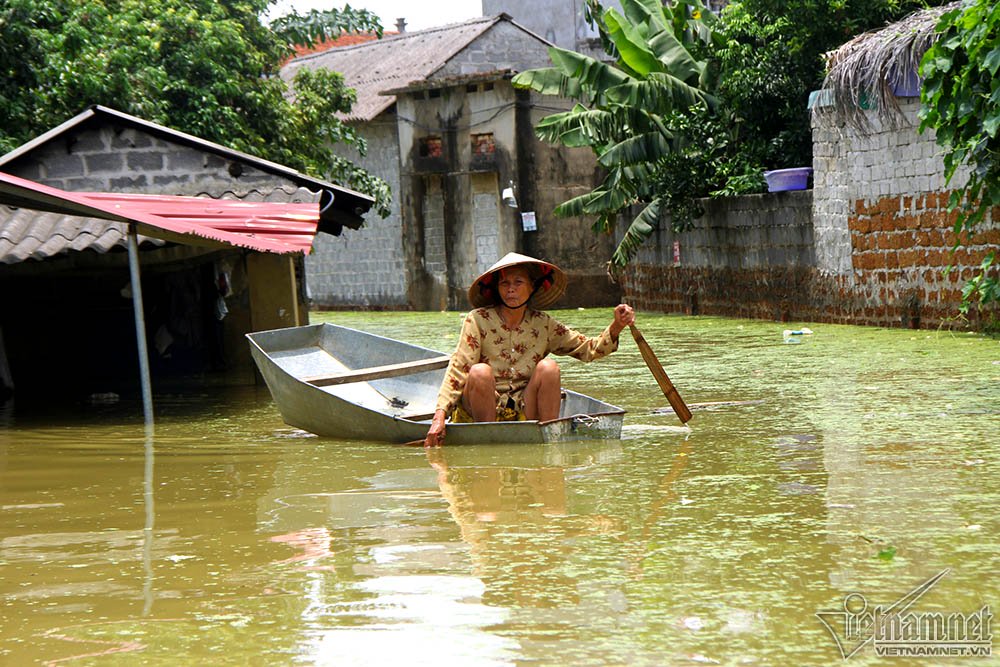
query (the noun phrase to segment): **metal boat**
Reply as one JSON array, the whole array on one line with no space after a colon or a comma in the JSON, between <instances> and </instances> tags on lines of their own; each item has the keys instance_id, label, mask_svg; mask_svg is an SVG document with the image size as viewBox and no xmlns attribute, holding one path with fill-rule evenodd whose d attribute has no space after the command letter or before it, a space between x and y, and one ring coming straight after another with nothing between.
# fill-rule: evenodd
<instances>
[{"instance_id":1,"label":"metal boat","mask_svg":"<svg viewBox=\"0 0 1000 667\"><path fill-rule=\"evenodd\" d=\"M323 436L400 443L422 440L428 429L449 357L430 349L346 327L326 323L247 334L254 359L286 424ZM537 443L620 438L624 409L572 391L564 390L558 419L547 421L448 423L445 445L497 443Z\"/></svg>"}]
</instances>

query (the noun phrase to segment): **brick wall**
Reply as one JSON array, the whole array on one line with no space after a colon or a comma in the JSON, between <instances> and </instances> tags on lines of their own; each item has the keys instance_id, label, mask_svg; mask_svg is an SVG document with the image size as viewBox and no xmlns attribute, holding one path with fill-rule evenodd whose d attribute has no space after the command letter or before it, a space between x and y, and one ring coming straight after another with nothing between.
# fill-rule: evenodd
<instances>
[{"instance_id":1,"label":"brick wall","mask_svg":"<svg viewBox=\"0 0 1000 667\"><path fill-rule=\"evenodd\" d=\"M883 120L869 113L869 128L851 127L827 107L815 108L812 118L814 157L814 224L818 236L827 240L832 250L820 254L817 266L824 277L836 276L853 307L852 321L889 326L962 326L953 320L961 299L961 287L981 261L990 244L997 248L998 234L995 224L988 222L955 253L954 215L946 211L951 188L960 187L967 181L968 171L958 170L950 184L945 181L942 157L933 132L919 133L919 97L899 98L901 117Z\"/></svg>"},{"instance_id":2,"label":"brick wall","mask_svg":"<svg viewBox=\"0 0 1000 667\"><path fill-rule=\"evenodd\" d=\"M993 223L980 225L975 235L962 234L962 246L954 248L958 237L953 230L957 214L947 212L948 191L915 196L885 196L873 201L860 199L855 202L848 220L854 281L852 290L865 296L866 317L874 317L879 324L913 326L939 326L955 315L963 284L972 276L989 249L1000 247L1000 226ZM995 212L992 220L1000 219Z\"/></svg>"},{"instance_id":3,"label":"brick wall","mask_svg":"<svg viewBox=\"0 0 1000 667\"><path fill-rule=\"evenodd\" d=\"M405 307L407 303L406 273L403 266L403 259L399 193L399 157L395 114L387 112L371 122L358 127L358 132L368 141L368 153L360 158L356 153L343 155L358 165L386 180L394 196L389 217L382 219L374 210L366 215L364 226L358 230L347 230L338 237L325 234L318 234L311 254L306 257L307 283L312 304L319 308L360 307Z\"/></svg>"}]
</instances>

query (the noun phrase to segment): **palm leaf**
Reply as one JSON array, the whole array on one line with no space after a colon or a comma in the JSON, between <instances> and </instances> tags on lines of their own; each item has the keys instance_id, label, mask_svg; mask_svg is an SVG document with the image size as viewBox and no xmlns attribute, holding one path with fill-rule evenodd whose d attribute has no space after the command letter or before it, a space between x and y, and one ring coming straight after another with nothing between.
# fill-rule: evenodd
<instances>
[{"instance_id":1,"label":"palm leaf","mask_svg":"<svg viewBox=\"0 0 1000 667\"><path fill-rule=\"evenodd\" d=\"M671 151L671 144L661 132L649 132L644 134L634 136L616 144L603 152L599 159L599 163L603 166L608 167L618 164L625 166L645 163L654 162Z\"/></svg>"},{"instance_id":2,"label":"palm leaf","mask_svg":"<svg viewBox=\"0 0 1000 667\"><path fill-rule=\"evenodd\" d=\"M613 9L609 9L604 13L604 18L608 31L608 36L615 45L619 55L619 64L634 73L638 77L644 77L652 71L658 71L662 69L663 65L652 50L647 46L648 38L640 33L635 26Z\"/></svg>"},{"instance_id":3,"label":"palm leaf","mask_svg":"<svg viewBox=\"0 0 1000 667\"><path fill-rule=\"evenodd\" d=\"M561 70L554 68L538 68L519 73L512 78L512 85L517 88L533 90L541 94L577 99L581 97L582 91L579 81L564 74Z\"/></svg>"},{"instance_id":4,"label":"palm leaf","mask_svg":"<svg viewBox=\"0 0 1000 667\"><path fill-rule=\"evenodd\" d=\"M661 199L656 198L647 205L632 221L612 256L611 262L615 266L624 268L634 257L639 248L646 239L653 234L658 225L662 204Z\"/></svg>"}]
</instances>

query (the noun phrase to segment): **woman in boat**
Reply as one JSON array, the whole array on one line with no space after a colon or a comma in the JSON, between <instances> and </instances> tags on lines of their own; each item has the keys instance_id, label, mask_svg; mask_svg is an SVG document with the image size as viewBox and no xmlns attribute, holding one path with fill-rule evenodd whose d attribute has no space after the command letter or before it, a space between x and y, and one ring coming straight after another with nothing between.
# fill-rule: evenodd
<instances>
[{"instance_id":1,"label":"woman in boat","mask_svg":"<svg viewBox=\"0 0 1000 667\"><path fill-rule=\"evenodd\" d=\"M556 301L565 290L567 281L564 273L554 264L516 253L508 253L473 282L467 295L474 309L465 318L457 347L452 357L440 389L433 419L425 440L425 446L434 447L444 443L446 422L478 422L528 420L545 421L558 418L561 399L560 368L547 354L568 355L587 362L606 356L617 349L619 333L636 320L631 306L621 304L614 308L614 320L599 336L591 338L566 327L540 310Z\"/></svg>"}]
</instances>

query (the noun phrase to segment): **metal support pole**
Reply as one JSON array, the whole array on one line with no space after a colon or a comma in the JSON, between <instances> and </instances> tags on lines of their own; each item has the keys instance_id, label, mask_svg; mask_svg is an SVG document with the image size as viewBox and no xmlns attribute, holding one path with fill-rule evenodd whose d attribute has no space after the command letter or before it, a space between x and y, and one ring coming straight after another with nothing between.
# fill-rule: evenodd
<instances>
[{"instance_id":1,"label":"metal support pole","mask_svg":"<svg viewBox=\"0 0 1000 667\"><path fill-rule=\"evenodd\" d=\"M154 600L153 583L154 579L153 562L154 530L155 513L154 504L154 427L152 423L147 421L145 428L145 456L143 492L145 509L145 521L143 535L143 557L144 575L143 595L144 601L143 616L149 616L152 612Z\"/></svg>"},{"instance_id":2,"label":"metal support pole","mask_svg":"<svg viewBox=\"0 0 1000 667\"><path fill-rule=\"evenodd\" d=\"M137 233L135 223L129 223L128 236L128 250L131 288L140 372L140 376L145 423L150 426L153 422L153 406L149 362L140 278Z\"/></svg>"}]
</instances>

